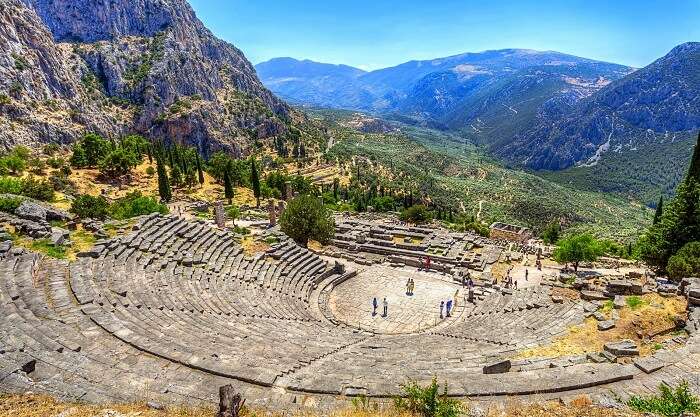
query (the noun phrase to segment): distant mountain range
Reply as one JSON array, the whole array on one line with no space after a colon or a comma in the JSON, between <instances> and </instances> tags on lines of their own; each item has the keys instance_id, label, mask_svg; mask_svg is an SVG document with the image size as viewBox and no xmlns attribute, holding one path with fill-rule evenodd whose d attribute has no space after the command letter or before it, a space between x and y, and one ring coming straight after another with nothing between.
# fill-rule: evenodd
<instances>
[{"instance_id":1,"label":"distant mountain range","mask_svg":"<svg viewBox=\"0 0 700 417\"><path fill-rule=\"evenodd\" d=\"M602 62L555 52L512 49L463 54L434 60L408 62L394 67L368 72L354 68L290 59L275 59L255 66L261 81L274 92L295 104L366 111L401 120L457 131L474 142L486 145L491 151L509 164L535 169L559 170L578 165L594 165L609 152L622 152L658 142L689 139L691 130L700 128L700 43L686 43L675 48L665 57L640 70L618 64Z\"/></svg>"}]
</instances>

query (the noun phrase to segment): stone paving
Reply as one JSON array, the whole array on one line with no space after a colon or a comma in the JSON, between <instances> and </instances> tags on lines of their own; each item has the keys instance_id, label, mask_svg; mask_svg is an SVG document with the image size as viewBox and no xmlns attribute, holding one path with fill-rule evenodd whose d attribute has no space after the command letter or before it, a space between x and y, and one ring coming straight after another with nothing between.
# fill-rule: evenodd
<instances>
[{"instance_id":1,"label":"stone paving","mask_svg":"<svg viewBox=\"0 0 700 417\"><path fill-rule=\"evenodd\" d=\"M457 292L458 305L464 301L462 287L454 283L443 275L431 272L419 271L414 268L394 268L387 265L373 265L359 272L356 277L341 284L334 288L329 300L330 309L337 319L351 326L378 333L410 333L425 330L440 323L440 303L454 298ZM409 278L414 279L415 287L412 295L407 294L406 284ZM382 304L385 296L388 303L388 317L383 317ZM372 301L375 296L379 306L374 316ZM443 311L443 318L447 311Z\"/></svg>"}]
</instances>

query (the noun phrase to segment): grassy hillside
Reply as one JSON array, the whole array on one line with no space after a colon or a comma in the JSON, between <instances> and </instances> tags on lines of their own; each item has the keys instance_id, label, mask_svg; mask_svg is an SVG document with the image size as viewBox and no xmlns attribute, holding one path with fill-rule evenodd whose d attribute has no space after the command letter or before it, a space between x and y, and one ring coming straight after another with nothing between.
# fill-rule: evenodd
<instances>
[{"instance_id":1,"label":"grassy hillside","mask_svg":"<svg viewBox=\"0 0 700 417\"><path fill-rule=\"evenodd\" d=\"M589 230L600 236L624 240L634 238L650 221L650 212L643 205L614 195L573 189L536 175L506 168L460 137L449 133L402 125L398 125L400 131L389 133L361 133L344 124L350 115L346 112L321 111L314 114L335 125L335 143L328 155L346 161L366 160L380 173L385 187L413 187L434 201L478 216L485 221L504 221L527 225L538 230L556 218L576 230Z\"/></svg>"}]
</instances>

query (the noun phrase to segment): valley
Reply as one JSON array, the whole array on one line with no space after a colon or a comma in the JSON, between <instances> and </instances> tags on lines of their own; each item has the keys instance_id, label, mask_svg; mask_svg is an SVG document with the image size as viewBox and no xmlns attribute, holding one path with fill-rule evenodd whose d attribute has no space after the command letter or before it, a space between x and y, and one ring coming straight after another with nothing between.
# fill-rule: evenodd
<instances>
[{"instance_id":1,"label":"valley","mask_svg":"<svg viewBox=\"0 0 700 417\"><path fill-rule=\"evenodd\" d=\"M657 24L676 5L655 9L655 22L633 17L635 9L595 16L602 4L499 5L404 2L399 7L383 2L264 3L211 0L0 0L0 416L27 417L499 417L546 416L684 417L700 411L700 117L700 44ZM292 54L332 62L355 62L356 66L277 57ZM645 45L640 28L660 39ZM677 15L673 26L688 29Z\"/></svg>"}]
</instances>

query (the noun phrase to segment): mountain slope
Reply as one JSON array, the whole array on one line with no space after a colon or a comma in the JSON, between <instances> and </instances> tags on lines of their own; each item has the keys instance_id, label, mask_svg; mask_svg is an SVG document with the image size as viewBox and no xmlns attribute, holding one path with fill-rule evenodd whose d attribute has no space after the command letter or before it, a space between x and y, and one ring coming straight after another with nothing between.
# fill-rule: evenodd
<instances>
[{"instance_id":1,"label":"mountain slope","mask_svg":"<svg viewBox=\"0 0 700 417\"><path fill-rule=\"evenodd\" d=\"M308 60L301 61L291 58L276 58L256 65L257 73L264 84L278 95L293 103L322 107L334 107L341 102L343 106L351 107L360 106L366 100L371 100L357 79L366 72L350 66L318 63Z\"/></svg>"},{"instance_id":2,"label":"mountain slope","mask_svg":"<svg viewBox=\"0 0 700 417\"><path fill-rule=\"evenodd\" d=\"M8 34L2 34L3 42L13 41L16 56L28 63L22 72L13 71L9 80L29 91L32 77L58 72L67 77L75 88L71 91L64 89L53 79L47 79L47 88L53 91L52 100L81 117L85 106L97 106L104 118L111 120L120 114L119 129L105 123L100 132L112 136L127 130L140 132L150 136L195 145L205 154L219 148L235 154L246 153L253 141L286 134L291 124L305 124L304 117L291 109L262 85L252 66L241 52L232 45L218 39L201 23L185 0L151 0L98 2L85 0L2 0L3 7L11 8L10 17L25 16L25 22L44 35L49 30L52 36L24 39ZM6 145L16 142L69 141L94 127L92 121L72 120L69 133L59 138L32 128L23 136L0 134L0 140ZM13 94L10 106L26 104L34 98L29 94ZM3 72L11 72L15 62L6 58L0 62ZM12 111L0 112L8 124L17 124ZM54 61L74 62L67 72ZM55 55L57 50L63 51L61 57L55 57L49 62L38 58ZM9 91L9 86L3 86L0 92Z\"/></svg>"},{"instance_id":3,"label":"mountain slope","mask_svg":"<svg viewBox=\"0 0 700 417\"><path fill-rule=\"evenodd\" d=\"M608 152L624 153L633 151L640 146L673 140L676 135L687 136L688 132L700 128L700 42L682 44L663 57L646 67L612 83L579 103L569 112L554 120L546 115L540 115L536 124L530 129L515 137L513 141L495 153L512 162L536 169L558 170L578 164L594 164Z\"/></svg>"},{"instance_id":4,"label":"mountain slope","mask_svg":"<svg viewBox=\"0 0 700 417\"><path fill-rule=\"evenodd\" d=\"M575 102L630 72L632 68L577 57L556 52L515 49L477 52L424 61L412 61L393 67L362 74L354 73L348 76L337 76L332 65L311 63L315 68L325 70L311 78L303 76L306 69L289 63L277 66L274 77L262 77L263 82L275 92L295 102L317 106L363 110L392 115L403 120L410 119L425 124L460 130L477 142L500 144L504 137L523 131L533 124L538 113L564 113ZM267 72L266 63L257 66L260 73Z\"/></svg>"}]
</instances>

